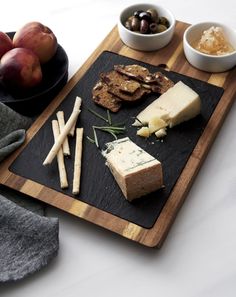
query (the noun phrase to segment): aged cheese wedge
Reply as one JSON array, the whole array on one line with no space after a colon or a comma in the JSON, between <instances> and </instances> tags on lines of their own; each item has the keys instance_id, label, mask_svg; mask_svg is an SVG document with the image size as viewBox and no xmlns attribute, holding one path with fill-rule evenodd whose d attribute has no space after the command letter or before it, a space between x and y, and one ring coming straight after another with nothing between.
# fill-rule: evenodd
<instances>
[{"instance_id":1,"label":"aged cheese wedge","mask_svg":"<svg viewBox=\"0 0 236 297\"><path fill-rule=\"evenodd\" d=\"M116 140L107 144L107 149L103 154L105 157L107 162L106 163L114 177L124 195L127 200L131 201L135 199L143 196L159 189L163 186L163 179L162 166L160 162L141 148L138 146L127 137L117 140Z\"/></svg>"},{"instance_id":2,"label":"aged cheese wedge","mask_svg":"<svg viewBox=\"0 0 236 297\"><path fill-rule=\"evenodd\" d=\"M169 114L166 110L160 109L158 105L157 107L157 103L156 101L160 99L158 99L154 101L149 105L142 111L136 116L137 120L131 125L136 126L148 125L150 119L154 117L162 119L166 121L168 120ZM162 95L159 97L160 98Z\"/></svg>"},{"instance_id":3,"label":"aged cheese wedge","mask_svg":"<svg viewBox=\"0 0 236 297\"><path fill-rule=\"evenodd\" d=\"M196 92L182 82L180 81L154 101L148 106L140 113L138 114L137 119L133 125L136 126L140 126L142 122L143 125L148 124L151 118L156 117L162 119L167 122L170 128L176 125L193 118L199 114L201 109L201 101L199 96Z\"/></svg>"}]
</instances>

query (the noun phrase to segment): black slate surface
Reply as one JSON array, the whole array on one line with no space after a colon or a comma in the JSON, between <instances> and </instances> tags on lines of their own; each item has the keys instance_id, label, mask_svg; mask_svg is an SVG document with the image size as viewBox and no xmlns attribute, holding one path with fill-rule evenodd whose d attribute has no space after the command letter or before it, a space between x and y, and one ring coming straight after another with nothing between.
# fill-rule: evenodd
<instances>
[{"instance_id":1,"label":"black slate surface","mask_svg":"<svg viewBox=\"0 0 236 297\"><path fill-rule=\"evenodd\" d=\"M103 52L68 95L55 112L33 138L23 151L11 165L10 170L16 174L66 194L112 214L146 228L151 228L157 219L175 184L204 129L223 93L223 89L212 85L205 82L172 72L165 72L167 76L175 82L181 80L192 88L200 95L202 103L202 113L194 119L168 130L168 135L163 141L157 140L155 135L147 139L136 136L137 129L131 126L134 117L158 96L150 95L144 100L135 105L123 107L117 114L112 114L113 122L125 122L128 131L118 138L128 136L138 145L162 162L163 167L165 188L140 199L130 203L125 200L109 169L105 165L105 160L96 146L87 140L86 136L93 137L91 125L104 125L103 121L89 112L88 108L93 109L106 117L106 111L92 102L91 97L91 91L98 79L100 73L111 70L115 64L139 64L148 68L151 72L164 71L160 68L109 52ZM67 119L72 110L76 95L83 98L82 112L76 125L84 127L83 155L82 164L81 189L79 197L71 195L73 168L73 159L66 159L66 165L70 186L68 190L60 190L56 159L46 168L42 164L53 143L53 139L51 127L51 120L56 118L55 114L59 110L64 110ZM101 148L105 143L113 140L112 136L102 132L98 133ZM71 151L74 152L75 140L70 138Z\"/></svg>"}]
</instances>

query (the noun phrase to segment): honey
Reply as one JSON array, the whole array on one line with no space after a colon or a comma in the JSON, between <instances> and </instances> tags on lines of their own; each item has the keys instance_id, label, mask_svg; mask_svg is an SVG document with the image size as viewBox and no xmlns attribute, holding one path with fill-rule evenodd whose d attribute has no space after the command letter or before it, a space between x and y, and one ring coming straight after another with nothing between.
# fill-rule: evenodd
<instances>
[{"instance_id":1,"label":"honey","mask_svg":"<svg viewBox=\"0 0 236 297\"><path fill-rule=\"evenodd\" d=\"M212 26L207 30L204 31L200 39L201 40L198 40L194 46L195 49L203 53L211 55L218 55L216 56L227 54L232 52L235 51L235 50L225 37L223 30L221 27L216 27Z\"/></svg>"}]
</instances>

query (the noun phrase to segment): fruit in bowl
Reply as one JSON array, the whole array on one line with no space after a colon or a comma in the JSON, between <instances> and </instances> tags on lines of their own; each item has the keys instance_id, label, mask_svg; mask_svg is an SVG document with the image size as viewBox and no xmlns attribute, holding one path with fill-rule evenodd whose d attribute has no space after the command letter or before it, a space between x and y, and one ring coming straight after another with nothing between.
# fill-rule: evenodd
<instances>
[{"instance_id":1,"label":"fruit in bowl","mask_svg":"<svg viewBox=\"0 0 236 297\"><path fill-rule=\"evenodd\" d=\"M41 66L50 62L56 53L58 46L57 39L54 33L46 26L38 22L29 22L17 31L12 37L12 39L6 34L0 32L0 82L7 88L9 92L13 93L20 90L25 91L39 85L42 80L42 75L43 77Z\"/></svg>"},{"instance_id":2,"label":"fruit in bowl","mask_svg":"<svg viewBox=\"0 0 236 297\"><path fill-rule=\"evenodd\" d=\"M0 60L1 58L5 53L13 48L13 44L11 38L6 34L2 32L0 32Z\"/></svg>"},{"instance_id":3,"label":"fruit in bowl","mask_svg":"<svg viewBox=\"0 0 236 297\"><path fill-rule=\"evenodd\" d=\"M42 35L44 36L43 42L38 42L38 53L43 52L44 58L41 58L41 64L38 57L32 50L24 48L27 46L27 42L24 43L24 47L11 49L4 54L2 58L0 56L0 102L4 103L21 114L31 116L40 113L58 93L67 82L68 76L68 58L66 53L60 44L57 43L57 39L50 29L43 34L42 32L46 26L37 22L32 22L24 25L24 32L20 34L21 29L16 32L10 32L6 33L10 38L10 40L13 40L15 34L15 44L17 39L23 38L21 34L26 34L28 29L31 33L31 37L39 40ZM32 24L39 29L35 34L37 36L32 36L32 27L28 24ZM1 36L0 38L0 48L1 46ZM29 34L27 39L30 39ZM26 27L31 28L30 30Z\"/></svg>"},{"instance_id":4,"label":"fruit in bowl","mask_svg":"<svg viewBox=\"0 0 236 297\"><path fill-rule=\"evenodd\" d=\"M0 79L4 85L9 89L13 88L14 89L25 89L34 87L38 85L42 80L42 72L41 67L38 56L34 52L29 49L23 48L15 48L10 50L3 55L1 59L0 66Z\"/></svg>"},{"instance_id":5,"label":"fruit in bowl","mask_svg":"<svg viewBox=\"0 0 236 297\"><path fill-rule=\"evenodd\" d=\"M13 38L13 43L14 47L20 47L27 48L31 50L39 57L40 63L45 63L49 61L53 57L56 52L58 44L57 39L55 35L51 29L39 22L30 22L26 24L16 32Z\"/></svg>"}]
</instances>

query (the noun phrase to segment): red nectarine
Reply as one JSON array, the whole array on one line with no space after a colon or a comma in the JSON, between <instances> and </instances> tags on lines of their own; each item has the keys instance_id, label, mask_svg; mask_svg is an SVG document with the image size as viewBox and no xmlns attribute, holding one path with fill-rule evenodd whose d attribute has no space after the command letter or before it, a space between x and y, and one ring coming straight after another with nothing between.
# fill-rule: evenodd
<instances>
[{"instance_id":1,"label":"red nectarine","mask_svg":"<svg viewBox=\"0 0 236 297\"><path fill-rule=\"evenodd\" d=\"M11 38L6 34L2 32L0 32L0 58L8 51L12 49L13 48L13 44Z\"/></svg>"},{"instance_id":2,"label":"red nectarine","mask_svg":"<svg viewBox=\"0 0 236 297\"><path fill-rule=\"evenodd\" d=\"M0 61L0 79L4 85L10 89L24 89L33 87L37 85L41 82L42 78L42 72L40 63L38 57L31 50L23 48L14 48L9 51L3 55Z\"/></svg>"},{"instance_id":3,"label":"red nectarine","mask_svg":"<svg viewBox=\"0 0 236 297\"><path fill-rule=\"evenodd\" d=\"M46 26L38 22L31 22L26 24L20 29L16 32L13 38L13 43L14 47L21 47L30 49L39 57L40 63L45 63L51 59L54 55L57 49L58 44L57 43L57 39L53 32Z\"/></svg>"}]
</instances>

